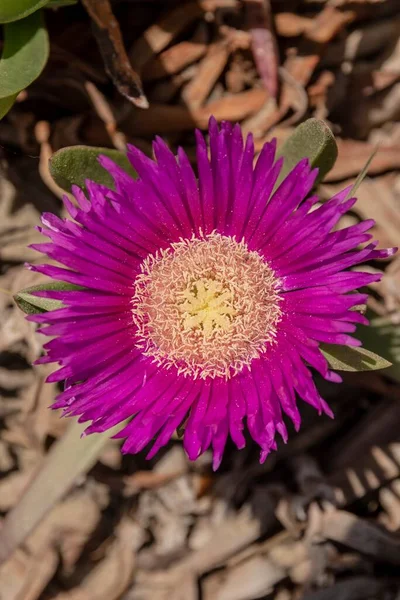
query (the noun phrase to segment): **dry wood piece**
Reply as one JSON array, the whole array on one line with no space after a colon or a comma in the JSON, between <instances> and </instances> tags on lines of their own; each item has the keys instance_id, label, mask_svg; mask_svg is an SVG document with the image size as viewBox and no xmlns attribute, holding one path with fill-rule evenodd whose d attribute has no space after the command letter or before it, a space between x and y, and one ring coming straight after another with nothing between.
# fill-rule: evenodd
<instances>
[{"instance_id":1,"label":"dry wood piece","mask_svg":"<svg viewBox=\"0 0 400 600\"><path fill-rule=\"evenodd\" d=\"M134 524L128 519L124 519L117 527L115 533L115 538L110 545L103 560L98 563L84 578L79 587L74 589L69 592L57 594L53 600L84 600L88 599L105 600L118 600L126 590L132 579L135 565L135 555L131 546L131 537Z\"/></svg>"},{"instance_id":2,"label":"dry wood piece","mask_svg":"<svg viewBox=\"0 0 400 600\"><path fill-rule=\"evenodd\" d=\"M115 148L125 152L126 150L126 138L124 134L117 129L117 123L112 108L106 98L92 82L87 81L85 84L85 88L89 97L98 116L104 123L106 130L110 137Z\"/></svg>"},{"instance_id":3,"label":"dry wood piece","mask_svg":"<svg viewBox=\"0 0 400 600\"><path fill-rule=\"evenodd\" d=\"M265 596L270 593L278 582L285 578L286 574L284 570L271 562L267 558L256 555L228 570L225 580L215 596L215 600L250 600Z\"/></svg>"},{"instance_id":4,"label":"dry wood piece","mask_svg":"<svg viewBox=\"0 0 400 600\"><path fill-rule=\"evenodd\" d=\"M185 3L170 11L157 22L149 27L133 45L130 50L129 56L136 69L141 71L146 64L152 59L154 55L159 53L167 47L182 30L204 13L201 7L197 2Z\"/></svg>"},{"instance_id":5,"label":"dry wood piece","mask_svg":"<svg viewBox=\"0 0 400 600\"><path fill-rule=\"evenodd\" d=\"M226 41L220 41L210 45L206 55L200 63L197 70L196 75L185 87L182 92L182 98L186 105L191 110L196 109L202 105L209 95L213 87L223 71L227 62L229 54L229 50Z\"/></svg>"},{"instance_id":6,"label":"dry wood piece","mask_svg":"<svg viewBox=\"0 0 400 600\"><path fill-rule=\"evenodd\" d=\"M380 562L386 562L395 565L400 565L400 541L398 537L385 531L368 521L359 518L355 515L348 512L335 510L331 510L324 513L321 518L321 528L317 535L344 545L356 551L369 556Z\"/></svg>"},{"instance_id":7,"label":"dry wood piece","mask_svg":"<svg viewBox=\"0 0 400 600\"><path fill-rule=\"evenodd\" d=\"M362 498L370 492L378 489L390 481L400 476L400 443L395 442L390 444L379 446L375 446L361 459L344 470L340 471L329 478L329 481L336 491L337 502L341 507L354 502L354 500Z\"/></svg>"},{"instance_id":8,"label":"dry wood piece","mask_svg":"<svg viewBox=\"0 0 400 600\"><path fill-rule=\"evenodd\" d=\"M387 514L381 520L389 530L395 532L400 530L400 478L394 481L380 491L379 496L380 503Z\"/></svg>"},{"instance_id":9,"label":"dry wood piece","mask_svg":"<svg viewBox=\"0 0 400 600\"><path fill-rule=\"evenodd\" d=\"M37 600L42 597L42 594L55 573L59 562L58 554L55 548L48 547L37 554L35 556L21 551L17 553L8 561L0 567L0 576L1 594L4 599L11 600Z\"/></svg>"},{"instance_id":10,"label":"dry wood piece","mask_svg":"<svg viewBox=\"0 0 400 600\"><path fill-rule=\"evenodd\" d=\"M53 150L49 141L50 135L50 126L48 122L44 121L40 121L36 124L35 131L35 135L37 140L40 145L40 149L39 172L43 181L50 190L60 199L66 194L64 190L58 186L50 174L49 165L49 160L53 153Z\"/></svg>"},{"instance_id":11,"label":"dry wood piece","mask_svg":"<svg viewBox=\"0 0 400 600\"><path fill-rule=\"evenodd\" d=\"M287 37L296 37L304 33L313 26L314 19L302 16L294 13L284 12L274 15L274 21L277 32L280 36Z\"/></svg>"},{"instance_id":12,"label":"dry wood piece","mask_svg":"<svg viewBox=\"0 0 400 600\"><path fill-rule=\"evenodd\" d=\"M190 41L183 41L174 45L155 57L146 64L142 75L143 81L153 81L179 72L189 65L202 58L207 51L208 46L207 41L207 32L205 24L201 23L197 29L193 37Z\"/></svg>"},{"instance_id":13,"label":"dry wood piece","mask_svg":"<svg viewBox=\"0 0 400 600\"><path fill-rule=\"evenodd\" d=\"M106 70L112 79L115 85L122 95L139 107L144 108L148 108L148 102L143 92L140 77L133 69L127 56L118 22L114 17L109 0L83 0L84 5L93 22L94 31L99 48L103 58Z\"/></svg>"},{"instance_id":14,"label":"dry wood piece","mask_svg":"<svg viewBox=\"0 0 400 600\"><path fill-rule=\"evenodd\" d=\"M327 182L341 180L358 175L365 165L375 148L373 144L351 140L342 140L337 137L338 151L338 158L333 168L327 175L325 179ZM369 175L373 175L400 168L400 145L380 146L369 167L368 171Z\"/></svg>"},{"instance_id":15,"label":"dry wood piece","mask_svg":"<svg viewBox=\"0 0 400 600\"><path fill-rule=\"evenodd\" d=\"M305 33L305 37L314 42L321 44L325 44L337 36L337 34L343 30L345 26L351 23L355 19L356 15L355 11L349 10L339 10L328 4L314 20L312 27L306 29Z\"/></svg>"}]
</instances>

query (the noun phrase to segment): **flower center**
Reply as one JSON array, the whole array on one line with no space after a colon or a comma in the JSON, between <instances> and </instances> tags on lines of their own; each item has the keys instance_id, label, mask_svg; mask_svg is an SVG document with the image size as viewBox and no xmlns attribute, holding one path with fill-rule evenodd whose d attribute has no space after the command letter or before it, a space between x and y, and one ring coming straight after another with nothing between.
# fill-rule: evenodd
<instances>
[{"instance_id":1,"label":"flower center","mask_svg":"<svg viewBox=\"0 0 400 600\"><path fill-rule=\"evenodd\" d=\"M222 282L213 279L201 277L192 283L189 283L177 298L179 309L182 315L183 321L183 326L185 331L192 330L201 330L205 338L209 338L216 334L220 330L228 331L232 326L233 318L237 315L237 311L234 307L234 298L232 290L224 286ZM182 301L178 297L181 295Z\"/></svg>"},{"instance_id":2,"label":"flower center","mask_svg":"<svg viewBox=\"0 0 400 600\"><path fill-rule=\"evenodd\" d=\"M194 238L175 243L168 249L147 257L141 265L141 273L135 278L132 305L133 320L137 327L136 344L146 356L152 357L156 363L167 368L176 367L179 373L195 378L220 377L229 378L236 374L267 350L274 341L281 314L280 298L277 292L278 281L270 267L257 252L249 251L244 242L238 242L233 238L214 233L202 238Z\"/></svg>"}]
</instances>

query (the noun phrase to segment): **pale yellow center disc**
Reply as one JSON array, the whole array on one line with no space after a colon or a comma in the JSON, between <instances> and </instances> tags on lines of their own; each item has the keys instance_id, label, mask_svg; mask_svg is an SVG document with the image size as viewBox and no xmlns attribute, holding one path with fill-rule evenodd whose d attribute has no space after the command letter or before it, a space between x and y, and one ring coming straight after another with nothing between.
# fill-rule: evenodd
<instances>
[{"instance_id":1,"label":"pale yellow center disc","mask_svg":"<svg viewBox=\"0 0 400 600\"><path fill-rule=\"evenodd\" d=\"M196 378L219 377L229 378L239 372L255 358L263 354L274 341L281 314L280 299L277 290L278 282L271 268L257 252L249 251L244 242L238 242L233 238L214 233L206 237L180 241L167 250L147 257L134 283L134 294L132 300L133 319L137 327L136 345L159 365L167 368L176 367L179 373Z\"/></svg>"}]
</instances>

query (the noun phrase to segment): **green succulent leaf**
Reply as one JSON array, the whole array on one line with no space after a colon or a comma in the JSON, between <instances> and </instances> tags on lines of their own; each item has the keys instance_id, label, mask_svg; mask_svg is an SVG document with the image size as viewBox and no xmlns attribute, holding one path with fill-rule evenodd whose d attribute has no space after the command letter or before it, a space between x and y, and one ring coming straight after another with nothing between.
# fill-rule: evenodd
<instances>
[{"instance_id":1,"label":"green succulent leaf","mask_svg":"<svg viewBox=\"0 0 400 600\"><path fill-rule=\"evenodd\" d=\"M50 0L1 0L0 5L0 23L6 23L19 20L26 17L46 5Z\"/></svg>"},{"instance_id":2,"label":"green succulent leaf","mask_svg":"<svg viewBox=\"0 0 400 600\"><path fill-rule=\"evenodd\" d=\"M382 369L390 367L392 363L375 353L362 347L354 347L329 344L321 344L320 348L332 369L351 372L366 371Z\"/></svg>"},{"instance_id":3,"label":"green succulent leaf","mask_svg":"<svg viewBox=\"0 0 400 600\"><path fill-rule=\"evenodd\" d=\"M4 47L2 56L0 60L0 99L9 98L28 86L40 75L47 61L49 53L49 45L48 34L39 11L20 21L4 25Z\"/></svg>"},{"instance_id":4,"label":"green succulent leaf","mask_svg":"<svg viewBox=\"0 0 400 600\"><path fill-rule=\"evenodd\" d=\"M6 115L14 103L16 98L18 94L14 94L12 95L4 98L0 98L0 120Z\"/></svg>"},{"instance_id":5,"label":"green succulent leaf","mask_svg":"<svg viewBox=\"0 0 400 600\"><path fill-rule=\"evenodd\" d=\"M334 135L326 123L322 120L312 118L299 125L283 145L278 154L284 157L284 162L278 185L294 167L298 162L304 158L308 158L313 168L317 167L319 171L317 182L321 181L334 165L338 155L338 151Z\"/></svg>"},{"instance_id":6,"label":"green succulent leaf","mask_svg":"<svg viewBox=\"0 0 400 600\"><path fill-rule=\"evenodd\" d=\"M85 180L88 179L107 186L113 189L113 180L110 174L102 167L98 161L99 155L106 155L114 161L130 175L136 178L136 174L125 153L113 149L78 145L63 148L54 153L49 162L50 172L55 182L69 193L73 184L83 188L85 187Z\"/></svg>"},{"instance_id":7,"label":"green succulent leaf","mask_svg":"<svg viewBox=\"0 0 400 600\"><path fill-rule=\"evenodd\" d=\"M61 308L65 305L59 300L39 297L33 294L33 292L41 290L55 290L59 291L83 289L79 286L59 281L53 281L43 284L35 285L20 291L14 295L14 299L19 308L26 314L37 314Z\"/></svg>"}]
</instances>

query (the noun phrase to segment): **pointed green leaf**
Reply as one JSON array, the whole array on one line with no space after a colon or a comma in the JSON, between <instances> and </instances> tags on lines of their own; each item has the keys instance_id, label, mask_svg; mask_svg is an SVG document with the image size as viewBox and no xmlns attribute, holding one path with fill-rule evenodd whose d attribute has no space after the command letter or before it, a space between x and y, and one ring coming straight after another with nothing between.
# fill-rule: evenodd
<instances>
[{"instance_id":1,"label":"pointed green leaf","mask_svg":"<svg viewBox=\"0 0 400 600\"><path fill-rule=\"evenodd\" d=\"M113 180L110 174L99 164L98 159L99 155L106 155L114 161L130 175L136 178L136 174L131 165L125 153L113 149L78 145L63 148L54 153L49 162L50 170L52 176L55 182L62 188L70 193L72 184L78 185L81 189L85 187L85 180L89 179L107 186L113 189Z\"/></svg>"},{"instance_id":2,"label":"pointed green leaf","mask_svg":"<svg viewBox=\"0 0 400 600\"><path fill-rule=\"evenodd\" d=\"M73 290L82 289L81 287L68 283L56 281L52 281L44 284L35 285L20 291L14 296L14 299L20 309L27 314L37 314L57 309L63 307L63 303L59 300L35 296L32 292L42 290Z\"/></svg>"},{"instance_id":3,"label":"pointed green leaf","mask_svg":"<svg viewBox=\"0 0 400 600\"><path fill-rule=\"evenodd\" d=\"M299 125L283 145L278 154L284 157L284 163L280 177L277 184L278 185L294 167L298 162L304 158L309 158L312 167L318 167L319 171L317 182L321 181L334 165L337 158L338 151L335 139L330 129L324 121L312 118Z\"/></svg>"},{"instance_id":4,"label":"pointed green leaf","mask_svg":"<svg viewBox=\"0 0 400 600\"><path fill-rule=\"evenodd\" d=\"M0 23L5 23L15 21L26 17L47 4L50 0L0 0Z\"/></svg>"},{"instance_id":5,"label":"pointed green leaf","mask_svg":"<svg viewBox=\"0 0 400 600\"><path fill-rule=\"evenodd\" d=\"M36 12L25 19L4 25L4 45L3 52L0 62L0 98L7 98L17 93L31 84L41 73L47 61L49 52L49 44L48 35L40 12Z\"/></svg>"},{"instance_id":6,"label":"pointed green leaf","mask_svg":"<svg viewBox=\"0 0 400 600\"><path fill-rule=\"evenodd\" d=\"M320 348L332 369L352 372L376 370L390 367L392 363L371 351L361 347L353 347L328 344L321 344Z\"/></svg>"},{"instance_id":7,"label":"pointed green leaf","mask_svg":"<svg viewBox=\"0 0 400 600\"><path fill-rule=\"evenodd\" d=\"M14 103L16 98L18 94L13 94L13 95L5 97L6 98L0 98L0 120L6 115Z\"/></svg>"}]
</instances>

